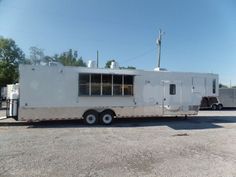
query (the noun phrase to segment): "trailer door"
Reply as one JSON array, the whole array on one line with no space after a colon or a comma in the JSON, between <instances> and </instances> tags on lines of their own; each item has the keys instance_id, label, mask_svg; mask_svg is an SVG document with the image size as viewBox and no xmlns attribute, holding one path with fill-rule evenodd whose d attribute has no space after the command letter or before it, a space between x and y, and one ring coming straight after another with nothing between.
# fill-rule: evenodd
<instances>
[{"instance_id":1,"label":"trailer door","mask_svg":"<svg viewBox=\"0 0 236 177\"><path fill-rule=\"evenodd\" d=\"M174 115L178 113L178 112L182 110L182 86L181 82L177 81L163 81L163 101L162 103L163 115Z\"/></svg>"},{"instance_id":2,"label":"trailer door","mask_svg":"<svg viewBox=\"0 0 236 177\"><path fill-rule=\"evenodd\" d=\"M202 95L206 95L206 88L207 82L206 78L200 77L193 77L192 80L192 84L193 92L198 93ZM211 81L210 83L212 83Z\"/></svg>"}]
</instances>

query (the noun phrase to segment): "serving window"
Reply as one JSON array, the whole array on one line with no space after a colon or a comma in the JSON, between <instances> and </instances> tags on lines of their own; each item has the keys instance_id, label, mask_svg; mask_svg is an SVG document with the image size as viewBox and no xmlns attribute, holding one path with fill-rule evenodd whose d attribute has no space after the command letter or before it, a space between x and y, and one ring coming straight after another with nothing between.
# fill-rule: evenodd
<instances>
[{"instance_id":1,"label":"serving window","mask_svg":"<svg viewBox=\"0 0 236 177\"><path fill-rule=\"evenodd\" d=\"M79 96L132 96L133 94L134 76L132 75L128 75L108 74L100 74L80 73L79 76Z\"/></svg>"}]
</instances>

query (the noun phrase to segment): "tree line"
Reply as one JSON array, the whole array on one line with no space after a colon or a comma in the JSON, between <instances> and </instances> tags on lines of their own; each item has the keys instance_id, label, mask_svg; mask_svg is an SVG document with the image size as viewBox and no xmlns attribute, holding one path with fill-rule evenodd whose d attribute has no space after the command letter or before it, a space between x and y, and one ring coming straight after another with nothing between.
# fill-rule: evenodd
<instances>
[{"instance_id":1,"label":"tree line","mask_svg":"<svg viewBox=\"0 0 236 177\"><path fill-rule=\"evenodd\" d=\"M0 87L5 86L8 84L10 84L18 82L19 74L18 68L19 64L45 65L47 65L51 62L58 62L64 65L65 66L77 66L86 67L86 63L83 59L81 55L80 57L77 50L75 50L69 49L69 50L53 56L45 55L44 50L40 48L36 47L30 47L29 50L30 53L29 58L25 56L24 52L18 46L14 40L9 38L5 38L0 36ZM111 63L111 62L116 61L113 59L109 59L106 63L104 67L108 69ZM136 69L135 67L129 66L127 67L120 67L120 69Z\"/></svg>"},{"instance_id":2,"label":"tree line","mask_svg":"<svg viewBox=\"0 0 236 177\"><path fill-rule=\"evenodd\" d=\"M44 50L40 48L36 47L31 47L29 48L30 54L29 58L26 57L24 53L17 45L14 40L9 38L5 38L0 36L0 87L5 86L8 84L10 84L18 82L19 74L18 68L19 64L45 65L48 65L49 62L58 62L64 65L65 66L77 66L86 67L86 64L81 56L78 55L78 51L76 50L69 49L68 51L60 53L61 54L56 54L53 56L49 56L44 54ZM115 61L114 59L109 59L106 63L104 67L109 68L112 62L116 62ZM122 67L124 66L118 68L123 69L136 69L136 68L132 66ZM220 83L218 88L230 88L226 85L224 85ZM232 88L236 88L236 86L232 86Z\"/></svg>"}]
</instances>

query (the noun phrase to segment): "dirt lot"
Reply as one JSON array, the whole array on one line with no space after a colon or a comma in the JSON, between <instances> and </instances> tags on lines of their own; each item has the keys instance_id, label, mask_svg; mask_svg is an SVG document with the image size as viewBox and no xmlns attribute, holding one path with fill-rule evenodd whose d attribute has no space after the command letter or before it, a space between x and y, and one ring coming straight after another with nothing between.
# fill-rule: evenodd
<instances>
[{"instance_id":1,"label":"dirt lot","mask_svg":"<svg viewBox=\"0 0 236 177\"><path fill-rule=\"evenodd\" d=\"M222 177L236 177L236 111L201 111L199 116L186 120L179 118L123 119L115 121L113 125L109 127L100 126L88 127L84 125L81 121L55 122L40 123L29 125L7 126L0 123L0 177L17 176L23 177L28 176L32 177L41 176L45 177L74 176L161 176L168 177L172 176L179 177L197 177L201 176Z\"/></svg>"}]
</instances>

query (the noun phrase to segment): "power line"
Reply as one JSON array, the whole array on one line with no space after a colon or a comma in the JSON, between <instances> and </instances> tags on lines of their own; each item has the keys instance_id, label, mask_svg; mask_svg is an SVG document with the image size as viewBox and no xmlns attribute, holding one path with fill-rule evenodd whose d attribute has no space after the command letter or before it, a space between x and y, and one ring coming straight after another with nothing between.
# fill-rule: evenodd
<instances>
[{"instance_id":1,"label":"power line","mask_svg":"<svg viewBox=\"0 0 236 177\"><path fill-rule=\"evenodd\" d=\"M156 46L155 48L150 49L136 56L130 58L122 61L123 62L128 61L132 61L140 58L149 54L155 50L156 50Z\"/></svg>"}]
</instances>

